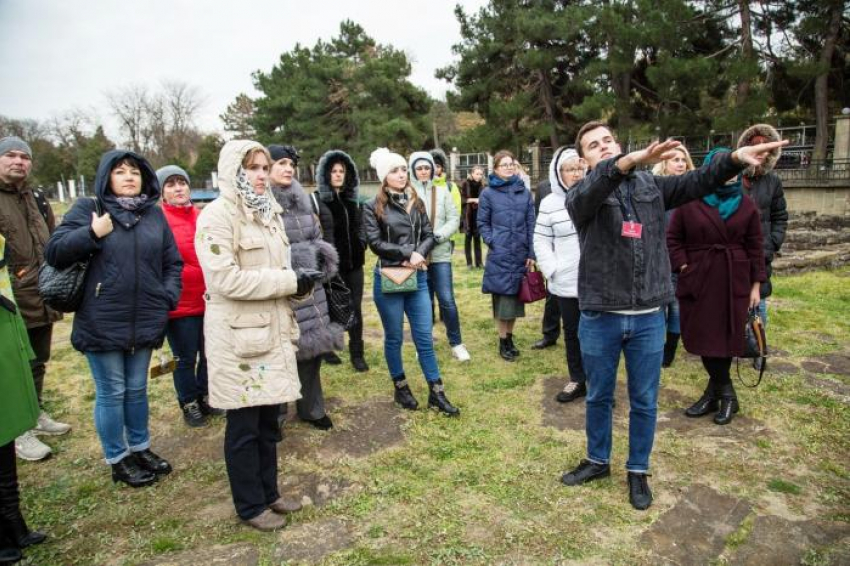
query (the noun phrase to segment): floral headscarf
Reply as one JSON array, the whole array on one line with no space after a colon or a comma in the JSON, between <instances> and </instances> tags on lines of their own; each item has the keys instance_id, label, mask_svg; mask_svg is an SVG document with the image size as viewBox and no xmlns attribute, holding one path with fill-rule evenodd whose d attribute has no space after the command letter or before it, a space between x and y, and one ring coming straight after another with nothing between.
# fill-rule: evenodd
<instances>
[{"instance_id":1,"label":"floral headscarf","mask_svg":"<svg viewBox=\"0 0 850 566\"><path fill-rule=\"evenodd\" d=\"M257 194L248 179L245 169L240 166L237 171L236 180L235 184L238 191L240 193L245 204L248 208L256 212L263 223L268 224L271 220L273 214L272 209L272 205L269 194L269 186L263 194Z\"/></svg>"}]
</instances>

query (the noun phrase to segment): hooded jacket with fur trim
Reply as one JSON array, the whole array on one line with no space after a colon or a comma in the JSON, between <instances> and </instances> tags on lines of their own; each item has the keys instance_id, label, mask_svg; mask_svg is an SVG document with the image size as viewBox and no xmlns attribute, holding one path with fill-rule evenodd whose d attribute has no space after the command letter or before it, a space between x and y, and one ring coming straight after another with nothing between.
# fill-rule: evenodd
<instances>
[{"instance_id":1,"label":"hooded jacket with fur trim","mask_svg":"<svg viewBox=\"0 0 850 566\"><path fill-rule=\"evenodd\" d=\"M773 170L781 155L781 148L777 148L769 153L767 158L761 166L750 166L744 171L743 189L755 202L760 215L766 265L768 277L761 287L761 296L766 297L773 293L770 278L772 271L772 260L784 242L789 216L781 180ZM754 136L763 136L767 142L779 141L781 137L776 129L767 124L756 124L743 132L739 139L737 147L749 146Z\"/></svg>"},{"instance_id":2,"label":"hooded jacket with fur trim","mask_svg":"<svg viewBox=\"0 0 850 566\"><path fill-rule=\"evenodd\" d=\"M333 242L339 256L339 269L343 272L349 272L362 267L365 261L365 245L360 238L360 228L362 221L362 214L359 198L359 176L356 165L348 154L340 150L330 150L320 158L317 169L317 190L320 201L330 211L330 217L320 214L320 220L325 234L333 233ZM338 192L330 185L330 171L335 163L343 164L346 172L342 188Z\"/></svg>"}]
</instances>

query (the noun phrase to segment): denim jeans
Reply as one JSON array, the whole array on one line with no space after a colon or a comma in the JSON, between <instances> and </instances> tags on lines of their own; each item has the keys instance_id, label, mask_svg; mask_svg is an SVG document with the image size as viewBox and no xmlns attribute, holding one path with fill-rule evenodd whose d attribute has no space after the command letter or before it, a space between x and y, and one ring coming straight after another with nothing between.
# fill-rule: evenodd
<instances>
[{"instance_id":1,"label":"denim jeans","mask_svg":"<svg viewBox=\"0 0 850 566\"><path fill-rule=\"evenodd\" d=\"M173 319L169 320L166 331L167 340L176 359L176 368L173 375L174 385L180 405L186 404L208 394L208 387L207 364L205 356L204 339L204 316L192 316Z\"/></svg>"},{"instance_id":2,"label":"denim jeans","mask_svg":"<svg viewBox=\"0 0 850 566\"><path fill-rule=\"evenodd\" d=\"M625 469L634 472L648 472L656 424L658 392L665 334L664 312L660 310L653 313L640 315L625 315L596 311L582 311L579 332L583 364L587 376L588 392L586 403L586 430L589 460L596 463L609 464L612 445L612 406L621 351L625 354L630 406L629 425L629 456Z\"/></svg>"},{"instance_id":3,"label":"denim jeans","mask_svg":"<svg viewBox=\"0 0 850 566\"><path fill-rule=\"evenodd\" d=\"M415 292L383 294L381 290L379 271L376 269L374 274L373 297L381 319L384 332L384 352L391 378L397 379L405 375L401 353L403 340L403 329L404 315L407 315L420 366L427 381L434 382L441 378L433 346L431 306L427 282L427 273L420 271L416 273L418 288Z\"/></svg>"},{"instance_id":4,"label":"denim jeans","mask_svg":"<svg viewBox=\"0 0 850 566\"><path fill-rule=\"evenodd\" d=\"M122 351L96 352L85 352L95 383L96 395L94 411L95 427L101 443L107 464L114 464L119 462L130 453L144 450L150 447L150 438L148 425L149 411L147 388L148 370L152 349L138 349L133 353Z\"/></svg>"},{"instance_id":5,"label":"denim jeans","mask_svg":"<svg viewBox=\"0 0 850 566\"><path fill-rule=\"evenodd\" d=\"M762 320L763 325L766 329L768 322L768 316L766 299L762 298L759 303L758 310L759 315Z\"/></svg>"},{"instance_id":6,"label":"denim jeans","mask_svg":"<svg viewBox=\"0 0 850 566\"><path fill-rule=\"evenodd\" d=\"M435 293L438 299L441 316L446 328L448 341L452 347L462 344L458 309L454 298L452 266L450 262L430 263L427 273L428 286L431 302Z\"/></svg>"}]
</instances>

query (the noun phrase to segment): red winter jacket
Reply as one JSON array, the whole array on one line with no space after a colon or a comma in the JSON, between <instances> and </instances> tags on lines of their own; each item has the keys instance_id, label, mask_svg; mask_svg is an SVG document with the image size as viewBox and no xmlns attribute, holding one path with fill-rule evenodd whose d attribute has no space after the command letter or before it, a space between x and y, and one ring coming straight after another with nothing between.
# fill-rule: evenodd
<instances>
[{"instance_id":1,"label":"red winter jacket","mask_svg":"<svg viewBox=\"0 0 850 566\"><path fill-rule=\"evenodd\" d=\"M176 207L163 202L162 207L167 221L173 233L180 254L184 262L182 274L182 292L176 309L168 313L169 319L203 315L205 310L205 304L203 296L205 292L205 284L202 271L196 254L194 242L196 230L196 224L200 211L193 206L187 207Z\"/></svg>"}]
</instances>

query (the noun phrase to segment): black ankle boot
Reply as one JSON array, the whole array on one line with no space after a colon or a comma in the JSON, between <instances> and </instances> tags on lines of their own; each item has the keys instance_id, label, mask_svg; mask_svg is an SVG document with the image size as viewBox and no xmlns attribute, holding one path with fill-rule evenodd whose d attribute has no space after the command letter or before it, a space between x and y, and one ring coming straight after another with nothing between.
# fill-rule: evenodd
<instances>
[{"instance_id":1,"label":"black ankle boot","mask_svg":"<svg viewBox=\"0 0 850 566\"><path fill-rule=\"evenodd\" d=\"M519 357L520 351L516 347L513 341L513 334L508 332L506 336L507 338L508 344L511 354L515 357Z\"/></svg>"},{"instance_id":2,"label":"black ankle boot","mask_svg":"<svg viewBox=\"0 0 850 566\"><path fill-rule=\"evenodd\" d=\"M132 453L139 466L143 469L148 471L156 475L166 475L172 472L172 468L169 462L154 453L149 448L141 451Z\"/></svg>"},{"instance_id":3,"label":"black ankle boot","mask_svg":"<svg viewBox=\"0 0 850 566\"><path fill-rule=\"evenodd\" d=\"M140 467L135 458L131 454L115 464L112 464L112 476L113 482L122 482L135 488L151 485L156 482L157 476L153 473Z\"/></svg>"},{"instance_id":4,"label":"black ankle boot","mask_svg":"<svg viewBox=\"0 0 850 566\"><path fill-rule=\"evenodd\" d=\"M434 382L429 382L429 398L428 402L429 408L434 408L449 416L455 416L459 415L460 411L450 403L445 394L442 381L441 379Z\"/></svg>"},{"instance_id":5,"label":"black ankle boot","mask_svg":"<svg viewBox=\"0 0 850 566\"><path fill-rule=\"evenodd\" d=\"M399 404L403 408L409 410L418 410L418 402L413 395L405 378L403 376L401 379L393 381L394 387L394 401Z\"/></svg>"},{"instance_id":6,"label":"black ankle boot","mask_svg":"<svg viewBox=\"0 0 850 566\"><path fill-rule=\"evenodd\" d=\"M44 542L47 537L47 535L39 531L31 531L28 527L19 509L12 518L4 517L2 520L5 524L13 543L17 548L21 549Z\"/></svg>"},{"instance_id":7,"label":"black ankle boot","mask_svg":"<svg viewBox=\"0 0 850 566\"><path fill-rule=\"evenodd\" d=\"M665 341L664 350L662 366L663 367L667 368L671 366L674 360L678 345L680 334L667 332L666 343Z\"/></svg>"},{"instance_id":8,"label":"black ankle boot","mask_svg":"<svg viewBox=\"0 0 850 566\"><path fill-rule=\"evenodd\" d=\"M43 542L47 536L43 533L29 530L20 509L20 498L16 470L14 466L0 473L0 524L0 534L4 535L0 547L5 548L12 547L23 548Z\"/></svg>"},{"instance_id":9,"label":"black ankle boot","mask_svg":"<svg viewBox=\"0 0 850 566\"><path fill-rule=\"evenodd\" d=\"M731 382L721 387L719 394L720 401L719 409L713 419L716 424L721 425L729 424L732 420L734 413L738 412L738 401L732 384Z\"/></svg>"},{"instance_id":10,"label":"black ankle boot","mask_svg":"<svg viewBox=\"0 0 850 566\"><path fill-rule=\"evenodd\" d=\"M11 547L6 548L0 548L0 565L14 564L22 560L23 555L19 549Z\"/></svg>"},{"instance_id":11,"label":"black ankle boot","mask_svg":"<svg viewBox=\"0 0 850 566\"><path fill-rule=\"evenodd\" d=\"M511 352L510 346L507 338L499 338L499 354L504 360L509 361L515 361L516 357Z\"/></svg>"},{"instance_id":12,"label":"black ankle boot","mask_svg":"<svg viewBox=\"0 0 850 566\"><path fill-rule=\"evenodd\" d=\"M719 406L719 400L715 392L712 384L709 384L700 399L685 411L685 415L688 417L694 418L703 416L711 412L717 411Z\"/></svg>"}]
</instances>

